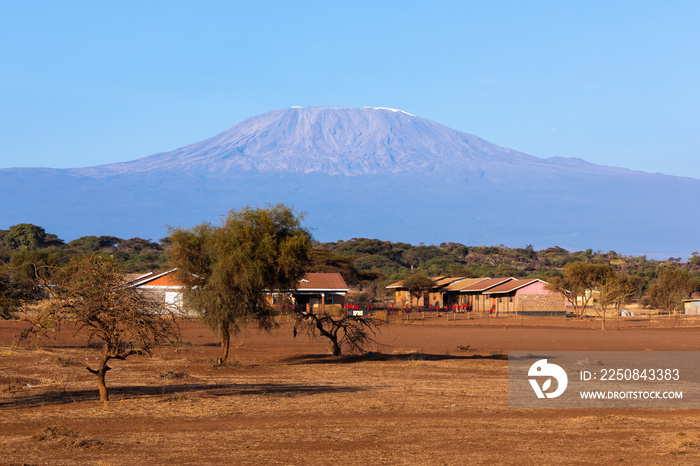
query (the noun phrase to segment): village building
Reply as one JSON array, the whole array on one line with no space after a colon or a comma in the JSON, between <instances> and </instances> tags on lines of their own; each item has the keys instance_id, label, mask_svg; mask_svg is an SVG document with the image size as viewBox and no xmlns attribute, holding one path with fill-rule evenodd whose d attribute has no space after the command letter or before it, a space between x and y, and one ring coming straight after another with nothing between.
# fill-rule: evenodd
<instances>
[{"instance_id":1,"label":"village building","mask_svg":"<svg viewBox=\"0 0 700 466\"><path fill-rule=\"evenodd\" d=\"M511 277L504 278L488 278L480 279L472 284L468 284L460 288L459 292L460 303L470 312L478 312L483 313L491 310L493 304L491 298L487 297L484 293L489 290L505 283L515 279Z\"/></svg>"},{"instance_id":2,"label":"village building","mask_svg":"<svg viewBox=\"0 0 700 466\"><path fill-rule=\"evenodd\" d=\"M327 305L333 305L344 306L349 288L340 273L306 273L299 282L296 289L291 292L294 303L301 305L309 305L312 309Z\"/></svg>"},{"instance_id":3,"label":"village building","mask_svg":"<svg viewBox=\"0 0 700 466\"><path fill-rule=\"evenodd\" d=\"M294 304L308 305L313 309L328 305L344 306L346 294L350 290L342 277L339 273L307 273L299 282L296 288L282 294L291 297ZM193 311L186 311L183 307L183 297L187 285L178 280L176 274L177 268L162 272L152 272L135 276L127 277L127 284L134 287L141 292L148 294L158 302L163 303L164 307L180 314L187 315L193 315ZM278 301L279 294L270 294L270 302L275 305Z\"/></svg>"},{"instance_id":4,"label":"village building","mask_svg":"<svg viewBox=\"0 0 700 466\"><path fill-rule=\"evenodd\" d=\"M470 300L469 299L470 295L462 291L467 288L488 279L488 277L482 277L480 278L463 278L451 283L444 289L443 298L445 305L446 306L451 309L455 307L465 311L470 310L469 307Z\"/></svg>"},{"instance_id":5,"label":"village building","mask_svg":"<svg viewBox=\"0 0 700 466\"><path fill-rule=\"evenodd\" d=\"M684 306L684 313L687 315L700 315L700 299L687 299L683 300Z\"/></svg>"},{"instance_id":6,"label":"village building","mask_svg":"<svg viewBox=\"0 0 700 466\"><path fill-rule=\"evenodd\" d=\"M403 281L395 282L385 287L388 289L393 289L395 292L395 303L400 306L419 307L426 307L430 306L439 307L443 307L446 305L445 294L447 287L453 283L465 279L463 277L435 276L429 278L435 282L434 286L417 298L410 293L403 285Z\"/></svg>"},{"instance_id":7,"label":"village building","mask_svg":"<svg viewBox=\"0 0 700 466\"><path fill-rule=\"evenodd\" d=\"M134 277L127 277L127 284L150 296L158 302L163 303L164 307L173 311L179 314L190 315L193 313L183 308L183 298L186 285L181 281L177 279L176 274L177 269L172 269L162 272L152 272Z\"/></svg>"},{"instance_id":8,"label":"village building","mask_svg":"<svg viewBox=\"0 0 700 466\"><path fill-rule=\"evenodd\" d=\"M519 280L513 279L483 291L485 302L490 301L491 305L489 310L499 314L537 315L564 314L566 305L565 297L560 293L549 290L546 282L538 279L531 279Z\"/></svg>"}]
</instances>

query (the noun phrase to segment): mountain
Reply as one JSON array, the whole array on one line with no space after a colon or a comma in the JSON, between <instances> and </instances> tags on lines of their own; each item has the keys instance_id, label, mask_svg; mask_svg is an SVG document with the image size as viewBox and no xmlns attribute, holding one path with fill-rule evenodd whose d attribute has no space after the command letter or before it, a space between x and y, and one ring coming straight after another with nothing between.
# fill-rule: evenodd
<instances>
[{"instance_id":1,"label":"mountain","mask_svg":"<svg viewBox=\"0 0 700 466\"><path fill-rule=\"evenodd\" d=\"M395 109L321 107L280 109L252 117L211 138L181 148L122 163L75 169L0 169L0 229L22 222L36 223L68 240L85 235L145 236L157 239L166 235L168 226L189 226L206 221L216 221L230 209L250 205L283 202L307 212L306 223L322 242L362 236L415 243L461 242L468 245L559 246L572 250L592 248L653 257L686 257L699 248L695 232L698 222L689 215L687 207L700 193L700 180L600 166L578 159L557 157L544 159L497 146L482 139Z\"/></svg>"},{"instance_id":2,"label":"mountain","mask_svg":"<svg viewBox=\"0 0 700 466\"><path fill-rule=\"evenodd\" d=\"M211 173L254 170L260 172L322 173L330 175L377 175L439 168L458 168L481 160L522 161L533 163L540 159L493 145L477 137L456 131L439 124L398 110L378 108L295 108L273 111L251 118L209 139L169 152L157 154L133 161L78 170L81 175L100 175L171 170L201 170Z\"/></svg>"}]
</instances>

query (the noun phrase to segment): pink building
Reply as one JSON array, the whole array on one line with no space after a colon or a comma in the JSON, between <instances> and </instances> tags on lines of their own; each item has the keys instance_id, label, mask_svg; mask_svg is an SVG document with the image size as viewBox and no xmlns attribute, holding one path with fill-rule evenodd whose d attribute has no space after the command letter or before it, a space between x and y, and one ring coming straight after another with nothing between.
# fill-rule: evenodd
<instances>
[{"instance_id":1,"label":"pink building","mask_svg":"<svg viewBox=\"0 0 700 466\"><path fill-rule=\"evenodd\" d=\"M549 290L546 282L538 279L526 279L524 280L511 280L483 291L482 294L486 301L490 300L490 310L499 314L517 314L550 315L558 313L564 313L566 302L563 294Z\"/></svg>"}]
</instances>

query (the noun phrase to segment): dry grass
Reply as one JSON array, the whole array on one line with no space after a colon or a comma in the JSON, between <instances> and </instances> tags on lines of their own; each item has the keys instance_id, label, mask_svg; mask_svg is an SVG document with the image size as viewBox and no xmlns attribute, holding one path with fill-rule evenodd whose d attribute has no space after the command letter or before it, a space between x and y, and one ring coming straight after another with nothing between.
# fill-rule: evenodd
<instances>
[{"instance_id":1,"label":"dry grass","mask_svg":"<svg viewBox=\"0 0 700 466\"><path fill-rule=\"evenodd\" d=\"M64 424L60 424L45 427L35 434L30 437L30 442L40 443L42 449L63 449L67 448L74 449L100 449L104 444L102 441L86 437L75 431L67 428Z\"/></svg>"},{"instance_id":2,"label":"dry grass","mask_svg":"<svg viewBox=\"0 0 700 466\"><path fill-rule=\"evenodd\" d=\"M82 367L82 361L91 362L99 351L70 344L53 350L0 348L1 360L0 383L12 388L0 392L0 462L43 464L181 464L325 464L338 460L348 464L623 464L697 464L700 460L700 440L697 433L698 410L519 410L507 408L507 361L498 355L517 334L511 330L481 328L467 335L461 328L415 327L384 329L383 334L394 349L370 356L334 358L326 355L326 343L252 333L234 350L234 363L214 368L209 361L219 352L214 338L195 326L189 333L190 346L160 348L152 358L135 358L115 363L106 380L111 389L111 402L99 403L94 377ZM682 349L698 339L679 329L672 339L665 333L642 332L639 336L649 346L657 338L662 346L669 340ZM481 350L467 353L446 354L465 339ZM600 333L581 329L579 336L594 339ZM532 342L542 341L541 334L534 334Z\"/></svg>"},{"instance_id":3,"label":"dry grass","mask_svg":"<svg viewBox=\"0 0 700 466\"><path fill-rule=\"evenodd\" d=\"M167 369L161 371L158 376L159 379L172 380L180 380L189 377L185 372L173 370L174 369Z\"/></svg>"},{"instance_id":4,"label":"dry grass","mask_svg":"<svg viewBox=\"0 0 700 466\"><path fill-rule=\"evenodd\" d=\"M669 443L669 448L668 452L673 455L680 455L693 454L697 455L700 451L700 436L695 432L689 434L685 432L679 432Z\"/></svg>"}]
</instances>

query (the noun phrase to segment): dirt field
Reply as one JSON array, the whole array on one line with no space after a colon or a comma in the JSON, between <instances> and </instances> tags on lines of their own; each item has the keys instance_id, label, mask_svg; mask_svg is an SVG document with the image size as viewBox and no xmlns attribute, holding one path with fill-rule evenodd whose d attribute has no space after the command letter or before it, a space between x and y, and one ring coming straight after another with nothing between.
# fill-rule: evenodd
<instances>
[{"instance_id":1,"label":"dirt field","mask_svg":"<svg viewBox=\"0 0 700 466\"><path fill-rule=\"evenodd\" d=\"M0 464L459 464L700 464L700 410L580 410L512 409L507 407L507 351L521 350L700 350L700 328L693 322L625 320L618 331L613 319L604 333L596 322L569 321L562 318L506 318L458 322L436 319L384 326L378 339L386 345L367 357L330 358L325 341L312 341L301 333L294 340L290 326L284 323L271 335L248 331L236 338L229 366L216 367L211 363L218 351L216 339L196 321L183 324L182 344L157 350L152 357L137 357L115 362L107 380L112 401L100 404L94 379L82 366L99 355L97 349L84 347L68 333L42 347L16 348L11 345L22 323L0 321ZM469 351L458 350L457 345L469 345Z\"/></svg>"}]
</instances>

